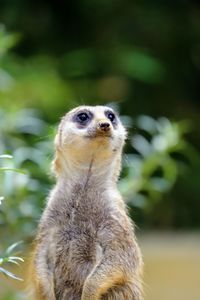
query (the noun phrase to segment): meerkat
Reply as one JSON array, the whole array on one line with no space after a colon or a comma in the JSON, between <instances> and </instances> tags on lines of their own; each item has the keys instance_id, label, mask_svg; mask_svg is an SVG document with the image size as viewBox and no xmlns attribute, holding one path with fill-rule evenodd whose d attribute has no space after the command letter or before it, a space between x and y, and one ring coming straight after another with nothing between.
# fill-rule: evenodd
<instances>
[{"instance_id":1,"label":"meerkat","mask_svg":"<svg viewBox=\"0 0 200 300\"><path fill-rule=\"evenodd\" d=\"M80 106L67 113L61 121L55 140L55 158L53 162L53 169L57 178L55 186L51 192L40 222L36 242L32 266L34 300L143 300L141 279L142 273L142 256L135 237L133 224L128 216L126 206L117 188L117 183L121 167L122 152L126 137L126 131L120 120L119 116L110 107L102 106Z\"/></svg>"}]
</instances>

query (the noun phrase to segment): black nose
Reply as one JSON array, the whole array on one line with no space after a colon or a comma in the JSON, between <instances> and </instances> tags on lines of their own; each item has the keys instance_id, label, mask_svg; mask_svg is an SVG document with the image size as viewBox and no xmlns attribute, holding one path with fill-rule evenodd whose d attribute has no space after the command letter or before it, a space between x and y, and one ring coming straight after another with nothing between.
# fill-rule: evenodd
<instances>
[{"instance_id":1,"label":"black nose","mask_svg":"<svg viewBox=\"0 0 200 300\"><path fill-rule=\"evenodd\" d=\"M99 128L104 131L108 131L110 128L110 124L107 122L103 122L101 123L100 121L99 126Z\"/></svg>"}]
</instances>

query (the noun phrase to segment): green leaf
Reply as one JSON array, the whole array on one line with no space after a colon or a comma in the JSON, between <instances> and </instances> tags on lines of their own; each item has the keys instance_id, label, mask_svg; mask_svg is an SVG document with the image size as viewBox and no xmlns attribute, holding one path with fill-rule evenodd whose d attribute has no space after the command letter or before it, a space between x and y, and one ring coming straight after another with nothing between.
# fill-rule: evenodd
<instances>
[{"instance_id":1,"label":"green leaf","mask_svg":"<svg viewBox=\"0 0 200 300\"><path fill-rule=\"evenodd\" d=\"M27 171L21 169L8 167L2 167L0 168L0 172L3 171L1 172L7 171L11 171L16 172L22 174L27 174Z\"/></svg>"},{"instance_id":2,"label":"green leaf","mask_svg":"<svg viewBox=\"0 0 200 300\"><path fill-rule=\"evenodd\" d=\"M0 268L0 272L7 276L16 280L23 281L23 279L19 277L7 270L1 267Z\"/></svg>"},{"instance_id":3,"label":"green leaf","mask_svg":"<svg viewBox=\"0 0 200 300\"><path fill-rule=\"evenodd\" d=\"M9 257L4 257L0 259L0 264L11 263L18 265L19 265L18 261L23 262L25 261L20 257L14 256L13 257L11 256Z\"/></svg>"},{"instance_id":4,"label":"green leaf","mask_svg":"<svg viewBox=\"0 0 200 300\"><path fill-rule=\"evenodd\" d=\"M16 33L8 34L6 31L5 27L2 24L0 27L0 54L4 54L5 53L11 48L15 45L16 45L20 38L20 34Z\"/></svg>"},{"instance_id":5,"label":"green leaf","mask_svg":"<svg viewBox=\"0 0 200 300\"><path fill-rule=\"evenodd\" d=\"M4 197L0 196L0 206L1 204L1 203L4 199Z\"/></svg>"},{"instance_id":6,"label":"green leaf","mask_svg":"<svg viewBox=\"0 0 200 300\"><path fill-rule=\"evenodd\" d=\"M22 241L18 241L20 242L17 242L8 247L5 253L5 257L8 257L13 251L13 250L21 244L24 242Z\"/></svg>"},{"instance_id":7,"label":"green leaf","mask_svg":"<svg viewBox=\"0 0 200 300\"><path fill-rule=\"evenodd\" d=\"M17 260L23 262L24 262L24 259L20 257L16 256L11 256L10 255L9 260L11 259L13 260Z\"/></svg>"},{"instance_id":8,"label":"green leaf","mask_svg":"<svg viewBox=\"0 0 200 300\"><path fill-rule=\"evenodd\" d=\"M122 50L117 57L116 61L116 65L118 65L119 69L127 75L133 78L140 80L144 82L152 83L156 83L162 81L165 71L164 67L162 63L158 58L154 57L142 50L138 49L125 49L127 50Z\"/></svg>"},{"instance_id":9,"label":"green leaf","mask_svg":"<svg viewBox=\"0 0 200 300\"><path fill-rule=\"evenodd\" d=\"M8 262L13 263L18 265L20 264L16 261L24 262L24 259L20 257L16 256L11 256L8 258Z\"/></svg>"},{"instance_id":10,"label":"green leaf","mask_svg":"<svg viewBox=\"0 0 200 300\"><path fill-rule=\"evenodd\" d=\"M8 159L12 159L13 157L13 156L5 154L1 155L0 154L0 159L3 158L4 160L4 158Z\"/></svg>"}]
</instances>

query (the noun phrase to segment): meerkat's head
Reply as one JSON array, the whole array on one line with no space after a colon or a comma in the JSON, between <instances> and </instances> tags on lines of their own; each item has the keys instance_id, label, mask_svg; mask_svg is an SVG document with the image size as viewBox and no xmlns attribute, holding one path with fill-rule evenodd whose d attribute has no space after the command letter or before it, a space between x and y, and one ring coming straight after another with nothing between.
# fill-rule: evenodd
<instances>
[{"instance_id":1,"label":"meerkat's head","mask_svg":"<svg viewBox=\"0 0 200 300\"><path fill-rule=\"evenodd\" d=\"M122 150L126 136L126 131L120 120L119 116L114 112L112 108L105 106L79 106L69 112L63 117L58 129L55 141L56 150L56 154L53 166L55 173L59 176L63 169L73 163L77 166L87 167L90 162L93 161L98 165L105 163L105 165L118 160L118 165L120 165Z\"/></svg>"}]
</instances>

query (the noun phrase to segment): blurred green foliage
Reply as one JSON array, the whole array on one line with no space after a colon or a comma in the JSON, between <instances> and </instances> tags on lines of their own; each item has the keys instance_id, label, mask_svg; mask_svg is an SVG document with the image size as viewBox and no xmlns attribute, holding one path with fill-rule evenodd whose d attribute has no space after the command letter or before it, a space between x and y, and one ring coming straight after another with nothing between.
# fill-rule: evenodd
<instances>
[{"instance_id":1,"label":"blurred green foliage","mask_svg":"<svg viewBox=\"0 0 200 300\"><path fill-rule=\"evenodd\" d=\"M150 229L179 229L200 228L199 212L200 208L200 133L199 120L200 116L199 101L200 47L200 6L198 1L140 1L118 0L96 1L28 0L1 0L0 5L0 90L0 155L4 155L0 160L0 201L5 198L0 207L0 220L1 252L12 243L23 240L28 243L32 241L46 198L53 183L49 170L53 154L53 141L56 125L68 109L81 104L105 104L110 103L120 111L123 120L129 130L129 138L126 145L122 175L119 186L130 207L130 213L138 226ZM11 292L5 295L4 300L21 299L20 295ZM22 171L13 173L13 169Z\"/></svg>"},{"instance_id":2,"label":"blurred green foliage","mask_svg":"<svg viewBox=\"0 0 200 300\"><path fill-rule=\"evenodd\" d=\"M148 228L154 219L154 211L156 211L157 205L163 202L163 196L171 191L176 183L178 177L182 174L187 174L188 167L196 164L199 160L199 154L190 143L186 141L185 134L191 130L190 122L186 121L178 122L172 122L168 119L163 117L156 120L149 116L141 115L135 119L134 125L139 131L130 138L131 146L133 149L133 153L126 155L126 160L124 164L124 178L121 180L119 185L122 193L126 198L130 206L142 210L147 219ZM161 225L163 220L163 214L159 217ZM143 226L146 222L143 219ZM168 223L168 226L173 224ZM173 222L172 218L170 222Z\"/></svg>"},{"instance_id":3,"label":"blurred green foliage","mask_svg":"<svg viewBox=\"0 0 200 300\"><path fill-rule=\"evenodd\" d=\"M19 241L18 243L13 244L6 249L5 253L1 256L0 257L0 273L4 274L6 276L16 280L22 281L22 279L11 272L7 270L7 266L5 269L4 265L12 264L17 265L19 265L19 262L24 262L24 260L20 257L15 255L17 254L13 253L14 249L19 245ZM2 266L3 264L3 268Z\"/></svg>"},{"instance_id":4,"label":"blurred green foliage","mask_svg":"<svg viewBox=\"0 0 200 300\"><path fill-rule=\"evenodd\" d=\"M33 237L36 224L41 212L43 200L46 195L49 188L49 182L48 173L51 155L53 150L53 141L48 138L47 124L42 119L38 117L36 111L30 109L28 110L21 110L14 113L6 113L1 110L1 121L5 124L1 128L1 145L0 150L2 154L9 150L13 155L13 159L3 159L1 167L8 169L5 173L0 174L2 183L0 192L5 196L6 200L1 210L1 229L3 233L3 237L8 241L8 236L23 239ZM14 168L22 170L27 170L25 174L21 172L8 172ZM7 230L10 234L6 234ZM41 139L41 134L44 135Z\"/></svg>"},{"instance_id":5,"label":"blurred green foliage","mask_svg":"<svg viewBox=\"0 0 200 300\"><path fill-rule=\"evenodd\" d=\"M23 280L7 269L7 266L5 269L4 265L11 264L19 265L19 262L24 262L24 260L20 257L13 253L14 249L19 245L19 242L17 242L8 247L4 254L0 254L0 273L6 276L16 280L21 280L19 281ZM7 167L0 167L0 173L9 172L7 171L12 171L20 173L23 172L19 169L9 167L5 166ZM12 159L12 156L10 155L0 155L0 159ZM1 205L4 198L3 196L0 196L0 205ZM2 223L0 218L0 224ZM0 250L2 250L1 247L0 245Z\"/></svg>"}]
</instances>

